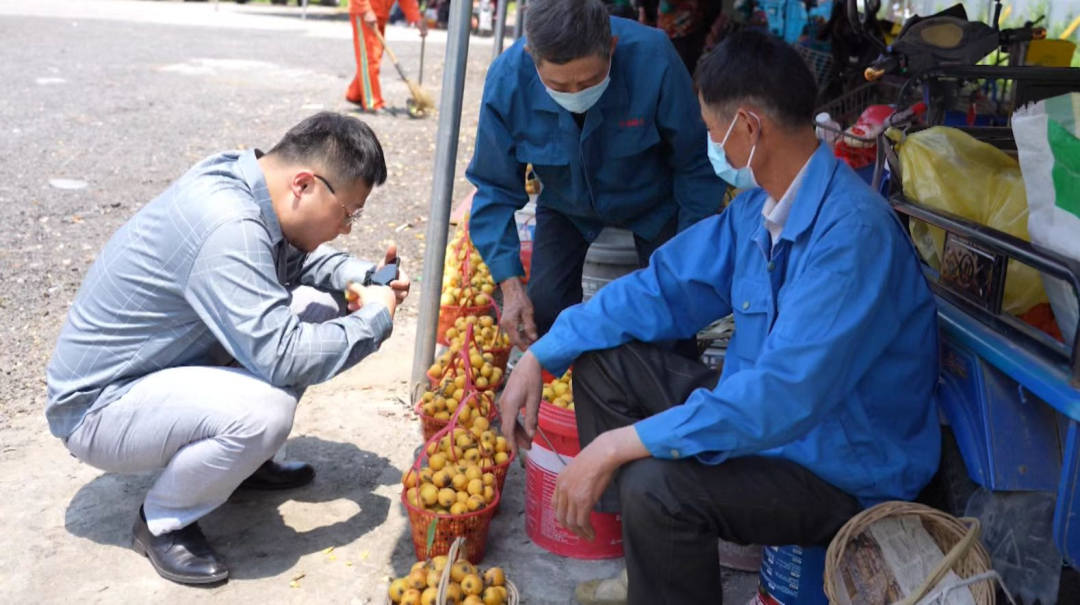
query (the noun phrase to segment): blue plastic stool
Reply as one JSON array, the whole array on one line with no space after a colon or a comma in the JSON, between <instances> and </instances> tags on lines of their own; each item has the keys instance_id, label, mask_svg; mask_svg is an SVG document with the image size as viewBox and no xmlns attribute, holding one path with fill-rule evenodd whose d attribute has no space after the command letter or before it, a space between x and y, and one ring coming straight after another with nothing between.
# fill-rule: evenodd
<instances>
[{"instance_id":1,"label":"blue plastic stool","mask_svg":"<svg viewBox=\"0 0 1080 605\"><path fill-rule=\"evenodd\" d=\"M828 600L824 592L824 578L826 547L769 546L764 549L759 576L759 592L763 592L781 605L828 605Z\"/></svg>"}]
</instances>

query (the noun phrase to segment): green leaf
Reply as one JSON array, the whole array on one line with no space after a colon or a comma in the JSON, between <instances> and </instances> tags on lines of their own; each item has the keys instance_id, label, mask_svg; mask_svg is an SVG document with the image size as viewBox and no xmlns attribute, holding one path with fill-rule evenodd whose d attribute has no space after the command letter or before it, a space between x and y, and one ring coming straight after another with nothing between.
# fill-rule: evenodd
<instances>
[{"instance_id":1,"label":"green leaf","mask_svg":"<svg viewBox=\"0 0 1080 605\"><path fill-rule=\"evenodd\" d=\"M437 518L433 519L429 525L427 532L426 549L428 552L430 558L432 548L434 543L436 534L436 529L438 520Z\"/></svg>"}]
</instances>

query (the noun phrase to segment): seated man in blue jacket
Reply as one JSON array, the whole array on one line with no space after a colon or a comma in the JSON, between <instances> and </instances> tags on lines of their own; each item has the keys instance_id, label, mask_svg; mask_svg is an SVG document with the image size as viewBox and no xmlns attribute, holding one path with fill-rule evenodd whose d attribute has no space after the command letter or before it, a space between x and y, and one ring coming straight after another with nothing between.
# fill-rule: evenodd
<instances>
[{"instance_id":1,"label":"seated man in blue jacket","mask_svg":"<svg viewBox=\"0 0 1080 605\"><path fill-rule=\"evenodd\" d=\"M725 186L710 169L705 152L705 129L689 75L664 32L609 16L601 0L535 0L530 3L525 37L494 61L485 83L474 156L465 176L477 187L470 222L471 237L505 296L502 324L522 351L549 328L561 310L582 300L581 276L587 248L606 225L633 231L640 265L645 267L652 252L676 233L719 210ZM543 185L538 204L531 273L527 296L519 278L524 275L513 213L528 202L523 179L530 162Z\"/></svg>"},{"instance_id":2,"label":"seated man in blue jacket","mask_svg":"<svg viewBox=\"0 0 1080 605\"><path fill-rule=\"evenodd\" d=\"M720 215L703 220L656 251L648 267L609 284L587 303L563 311L549 333L530 348L514 371L501 401L505 433L524 446L534 437L541 394L541 366L557 376L575 363L574 394L582 452L559 476L555 497L559 522L586 540L592 536L589 510L621 507L630 604L720 603L717 538L743 544L823 546L860 508L887 500L913 498L935 473L939 458L939 426L932 396L937 376L936 308L912 246L889 205L815 138L812 122L816 86L809 70L790 47L768 35L746 32L734 35L702 61L697 77L702 113L709 130L709 157L717 173L745 191ZM648 343L688 337L718 318L734 313L736 324L719 381L706 367ZM583 603L603 591L609 603L626 599L626 586L612 580L578 588ZM515 422L524 407L524 428Z\"/></svg>"}]
</instances>

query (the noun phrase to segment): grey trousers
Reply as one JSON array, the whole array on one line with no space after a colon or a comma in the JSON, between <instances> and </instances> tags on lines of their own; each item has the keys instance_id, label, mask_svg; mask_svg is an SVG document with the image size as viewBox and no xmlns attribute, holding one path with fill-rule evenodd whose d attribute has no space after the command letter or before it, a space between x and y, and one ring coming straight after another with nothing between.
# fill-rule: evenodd
<instances>
[{"instance_id":1,"label":"grey trousers","mask_svg":"<svg viewBox=\"0 0 1080 605\"><path fill-rule=\"evenodd\" d=\"M118 400L90 413L66 442L67 449L82 462L105 471L123 473L164 470L145 497L144 510L149 529L155 535L178 530L194 522L224 503L241 482L282 448L290 432L300 394L292 389L275 387L240 367L189 366L164 369L140 379ZM298 287L293 293L292 309L303 322L318 323L341 315L340 303L332 295L307 287Z\"/></svg>"}]
</instances>

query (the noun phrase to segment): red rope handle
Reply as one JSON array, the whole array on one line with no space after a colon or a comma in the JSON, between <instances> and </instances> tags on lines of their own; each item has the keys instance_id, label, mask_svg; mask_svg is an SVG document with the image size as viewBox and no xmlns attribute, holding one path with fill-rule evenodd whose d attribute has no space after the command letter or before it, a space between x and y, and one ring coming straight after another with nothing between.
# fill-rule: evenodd
<instances>
[{"instance_id":1,"label":"red rope handle","mask_svg":"<svg viewBox=\"0 0 1080 605\"><path fill-rule=\"evenodd\" d=\"M472 372L471 357L468 351L470 345L475 345L482 357L482 349L475 341L474 324L467 324L466 335L463 346L460 351L465 368L466 390L477 390L473 378Z\"/></svg>"}]
</instances>

